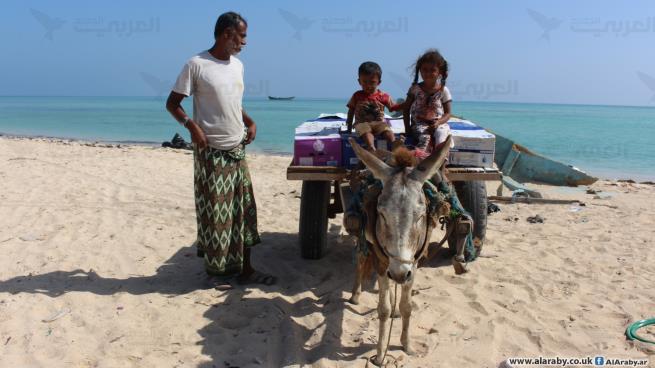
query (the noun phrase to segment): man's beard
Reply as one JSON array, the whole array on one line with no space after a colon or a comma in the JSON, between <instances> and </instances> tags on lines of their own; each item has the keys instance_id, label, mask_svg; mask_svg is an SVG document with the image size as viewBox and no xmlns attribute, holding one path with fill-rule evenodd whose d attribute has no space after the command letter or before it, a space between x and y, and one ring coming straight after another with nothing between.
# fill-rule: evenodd
<instances>
[{"instance_id":1,"label":"man's beard","mask_svg":"<svg viewBox=\"0 0 655 368\"><path fill-rule=\"evenodd\" d=\"M240 51L238 48L238 46L234 41L230 40L229 40L226 45L226 49L230 55L234 56L238 55Z\"/></svg>"}]
</instances>

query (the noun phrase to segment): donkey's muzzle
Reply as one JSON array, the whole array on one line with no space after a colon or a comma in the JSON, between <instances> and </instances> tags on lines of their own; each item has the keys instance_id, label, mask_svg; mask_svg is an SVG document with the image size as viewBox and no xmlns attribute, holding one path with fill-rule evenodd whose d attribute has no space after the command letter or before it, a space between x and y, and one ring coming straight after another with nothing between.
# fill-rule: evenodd
<instances>
[{"instance_id":1,"label":"donkey's muzzle","mask_svg":"<svg viewBox=\"0 0 655 368\"><path fill-rule=\"evenodd\" d=\"M387 271L387 276L391 279L400 284L402 284L406 282L411 279L412 275L412 271L411 268L407 271L404 267L400 267L402 268L396 272L392 272L389 268Z\"/></svg>"}]
</instances>

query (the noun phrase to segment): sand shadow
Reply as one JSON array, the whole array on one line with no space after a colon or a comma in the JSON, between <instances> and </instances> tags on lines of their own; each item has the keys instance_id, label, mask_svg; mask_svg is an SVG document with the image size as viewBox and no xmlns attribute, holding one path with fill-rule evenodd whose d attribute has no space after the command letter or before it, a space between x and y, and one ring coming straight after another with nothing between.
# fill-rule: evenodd
<instances>
[{"instance_id":1,"label":"sand shadow","mask_svg":"<svg viewBox=\"0 0 655 368\"><path fill-rule=\"evenodd\" d=\"M172 295L179 295L189 293L196 290L213 288L214 284L201 268L201 263L196 257L194 248L189 245L180 249L159 268L154 275L144 276L135 276L123 279L102 277L93 270L78 269L69 271L56 271L40 274L30 274L0 281L0 293L5 292L13 294L22 293L40 293L55 298L68 292L89 292L100 295L109 295L122 292L138 295L153 293Z\"/></svg>"},{"instance_id":2,"label":"sand shadow","mask_svg":"<svg viewBox=\"0 0 655 368\"><path fill-rule=\"evenodd\" d=\"M374 348L372 343L354 343L347 347L342 344L344 316L346 309L360 315L347 301L354 276L354 266L352 262L352 247L347 244L340 244L330 235L330 252L321 260L301 260L297 234L283 233L262 233L263 244L272 244L271 248L264 246L253 251L253 262L256 267L279 277L278 284L271 286L241 286L234 284L233 288L225 291L226 300L207 310L203 316L212 322L198 331L202 338L202 353L212 358L210 362L199 366L203 368L218 367L237 367L260 366L271 367L312 365L326 358L333 361L355 361ZM376 313L373 305L365 314ZM247 346L239 345L245 339Z\"/></svg>"},{"instance_id":3,"label":"sand shadow","mask_svg":"<svg viewBox=\"0 0 655 368\"><path fill-rule=\"evenodd\" d=\"M203 315L211 322L199 330L203 354L210 358L210 362L199 365L204 368L215 367L277 366L313 364L325 358L335 361L355 361L374 348L373 343L360 342L345 346L341 344L345 310L364 316L376 313L373 305L368 308L355 308L347 302L354 277L353 246L339 242L338 229L332 227L328 233L329 251L322 260L301 260L297 233L261 233L263 243L253 250L253 264L264 272L275 274L278 278L277 284L271 286L257 285L241 286L231 281L232 288L223 291L224 301L211 306ZM217 280L206 275L193 247L185 245L163 263L153 275L122 278L103 277L92 270L57 271L40 274L30 274L0 281L0 292L42 294L54 298L70 292L88 292L100 295L110 295L123 292L135 295L154 293L169 295L182 295L198 290L214 290ZM248 346L238 345L238 336L247 336ZM370 283L367 292L372 292Z\"/></svg>"}]
</instances>

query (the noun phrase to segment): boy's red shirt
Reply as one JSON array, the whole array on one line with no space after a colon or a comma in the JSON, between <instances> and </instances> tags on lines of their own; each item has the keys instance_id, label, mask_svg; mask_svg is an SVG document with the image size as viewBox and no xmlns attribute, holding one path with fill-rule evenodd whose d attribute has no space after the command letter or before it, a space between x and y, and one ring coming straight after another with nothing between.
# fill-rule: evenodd
<instances>
[{"instance_id":1,"label":"boy's red shirt","mask_svg":"<svg viewBox=\"0 0 655 368\"><path fill-rule=\"evenodd\" d=\"M372 94L367 94L361 90L354 93L347 104L347 107L354 110L355 123L379 121L384 120L384 107L391 109L392 105L392 100L389 94L378 90Z\"/></svg>"}]
</instances>

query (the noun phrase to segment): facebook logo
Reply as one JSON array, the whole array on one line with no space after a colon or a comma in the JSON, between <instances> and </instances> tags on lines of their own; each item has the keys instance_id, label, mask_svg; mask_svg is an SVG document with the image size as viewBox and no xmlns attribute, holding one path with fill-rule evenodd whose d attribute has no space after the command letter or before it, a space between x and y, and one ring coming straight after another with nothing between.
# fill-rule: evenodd
<instances>
[{"instance_id":1,"label":"facebook logo","mask_svg":"<svg viewBox=\"0 0 655 368\"><path fill-rule=\"evenodd\" d=\"M601 356L598 356L594 358L594 364L597 366L602 366L604 364L605 360L605 358Z\"/></svg>"}]
</instances>

